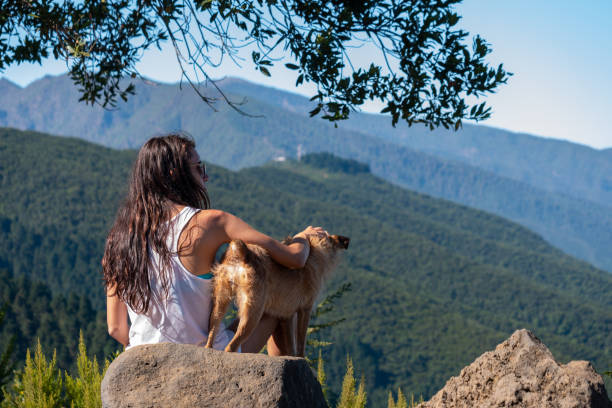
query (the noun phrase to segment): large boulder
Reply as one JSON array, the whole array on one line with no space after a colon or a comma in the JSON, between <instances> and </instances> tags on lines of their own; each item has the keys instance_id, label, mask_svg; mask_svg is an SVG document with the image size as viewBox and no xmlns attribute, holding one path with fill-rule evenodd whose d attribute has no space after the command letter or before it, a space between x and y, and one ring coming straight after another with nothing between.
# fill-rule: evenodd
<instances>
[{"instance_id":1,"label":"large boulder","mask_svg":"<svg viewBox=\"0 0 612 408\"><path fill-rule=\"evenodd\" d=\"M288 357L271 357L261 354L227 353L190 345L164 343L135 347L123 353L110 365L102 382L102 403L104 408L142 408L170 407L174 408L217 407L327 407L321 388L312 371L304 359Z\"/></svg>"},{"instance_id":2,"label":"large boulder","mask_svg":"<svg viewBox=\"0 0 612 408\"><path fill-rule=\"evenodd\" d=\"M508 339L496 347L494 351L486 352L461 371L459 376L451 378L442 389L427 402L420 404L417 408L481 407L479 408L498 407L551 408L612 407L601 377L587 361L573 361L565 365L558 364L546 346L530 332L524 329L517 331Z\"/></svg>"}]
</instances>

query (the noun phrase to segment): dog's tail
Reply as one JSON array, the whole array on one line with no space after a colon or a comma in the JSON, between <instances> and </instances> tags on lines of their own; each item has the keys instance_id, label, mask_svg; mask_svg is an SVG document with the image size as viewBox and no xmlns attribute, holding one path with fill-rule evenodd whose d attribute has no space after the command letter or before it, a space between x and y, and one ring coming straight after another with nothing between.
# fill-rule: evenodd
<instances>
[{"instance_id":1,"label":"dog's tail","mask_svg":"<svg viewBox=\"0 0 612 408\"><path fill-rule=\"evenodd\" d=\"M229 244L225 254L225 258L229 260L241 260L243 261L247 259L248 249L245 243L241 240L232 240Z\"/></svg>"}]
</instances>

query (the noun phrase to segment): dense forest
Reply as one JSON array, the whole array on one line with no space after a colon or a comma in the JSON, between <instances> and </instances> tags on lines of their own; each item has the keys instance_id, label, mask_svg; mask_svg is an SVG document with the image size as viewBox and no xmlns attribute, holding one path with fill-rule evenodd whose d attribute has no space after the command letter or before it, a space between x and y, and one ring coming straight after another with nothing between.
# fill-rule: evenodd
<instances>
[{"instance_id":1,"label":"dense forest","mask_svg":"<svg viewBox=\"0 0 612 408\"><path fill-rule=\"evenodd\" d=\"M296 157L297 152L328 152L368 164L374 174L406 188L498 214L528 227L565 252L612 272L612 212L609 204L612 200L611 160L607 154L583 146L484 127L467 125L458 133L442 130L430 131L418 126L407 128L403 123L392 129L385 116L356 113L336 128L325 121L308 118L311 101L304 97L234 79L227 79L221 83L229 98L236 101L248 100L243 109L257 117L243 116L222 103L215 112L201 102L194 92L181 90L177 85L148 82L138 83L135 96L111 111L78 103L78 91L67 75L55 77L46 77L23 88L0 79L0 126L10 126L76 137L115 148L138 148L150 135L181 129L192 132L200 150L200 155L213 163L233 170L262 164L278 157ZM209 95L217 95L212 86L201 90Z\"/></svg>"},{"instance_id":2,"label":"dense forest","mask_svg":"<svg viewBox=\"0 0 612 408\"><path fill-rule=\"evenodd\" d=\"M52 292L47 285L40 281L31 279L24 276L12 277L6 267L0 267L0 300L6 308L6 313L0 329L0 351L4 351L13 336L16 346L12 360L24 360L27 347L31 349L36 343L36 339L40 338L43 351L50 357L56 349L58 363L62 368L73 369L80 331L88 342L90 349L94 351L100 361L112 355L119 347L106 333L106 315L104 309L93 309L87 293L70 292L65 295Z\"/></svg>"},{"instance_id":3,"label":"dense forest","mask_svg":"<svg viewBox=\"0 0 612 408\"><path fill-rule=\"evenodd\" d=\"M214 207L232 212L264 232L280 239L309 225L321 225L333 233L351 236L351 246L328 288L332 290L349 281L353 289L337 300L332 318L346 318L344 322L318 334L319 338L335 343L323 349L332 393L344 374L347 352L353 359L358 376L365 375L371 407L385 404L388 390L400 387L406 392L429 397L464 366L523 326L535 332L561 361L588 359L601 371L609 368L612 352L609 336L612 325L611 275L563 253L526 228L494 215L403 189L372 175L367 165L325 154L306 155L301 162L287 161L233 171L209 165L209 188ZM100 264L105 236L124 191L135 152L113 150L77 140L9 129L0 129L0 241L1 302L11 306L2 329L1 348L14 332L19 339L15 358L23 361L25 347L32 347L39 336L46 351L57 347L59 365L67 368L82 328L88 348L102 359L118 346L105 333Z\"/></svg>"}]
</instances>

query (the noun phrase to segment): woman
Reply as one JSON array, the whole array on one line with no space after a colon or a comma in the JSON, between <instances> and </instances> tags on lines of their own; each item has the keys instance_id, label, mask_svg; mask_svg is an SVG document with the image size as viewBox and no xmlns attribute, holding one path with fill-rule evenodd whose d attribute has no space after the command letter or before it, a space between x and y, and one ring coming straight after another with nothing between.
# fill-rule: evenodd
<instances>
[{"instance_id":1,"label":"woman","mask_svg":"<svg viewBox=\"0 0 612 408\"><path fill-rule=\"evenodd\" d=\"M297 235L292 244L287 246L254 229L237 217L222 211L209 209L210 203L205 185L208 177L192 140L179 134L149 139L140 150L133 169L127 199L120 208L108 237L102 262L107 298L107 318L109 334L126 347L142 344L165 342L203 344L207 338L211 301L210 270L219 246L236 238L264 247L276 261L290 268L302 268L309 254L308 236L327 234L320 228L309 227ZM281 343L281 337L274 335L279 323L276 318L264 316L255 331L242 346L242 352L258 352L267 342L269 355L285 355L289 347ZM234 334L227 332L216 339L215 348L222 350ZM127 325L129 313L131 326Z\"/></svg>"}]
</instances>

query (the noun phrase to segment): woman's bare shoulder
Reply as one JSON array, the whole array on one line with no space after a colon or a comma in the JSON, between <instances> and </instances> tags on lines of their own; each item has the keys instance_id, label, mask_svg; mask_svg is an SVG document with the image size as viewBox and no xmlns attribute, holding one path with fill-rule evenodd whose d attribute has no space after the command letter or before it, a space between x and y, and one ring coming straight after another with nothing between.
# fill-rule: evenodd
<instances>
[{"instance_id":1,"label":"woman's bare shoulder","mask_svg":"<svg viewBox=\"0 0 612 408\"><path fill-rule=\"evenodd\" d=\"M209 226L222 225L227 219L231 215L224 211L216 209L208 209L204 210L200 210L196 216L197 222L200 225L205 225Z\"/></svg>"}]
</instances>

